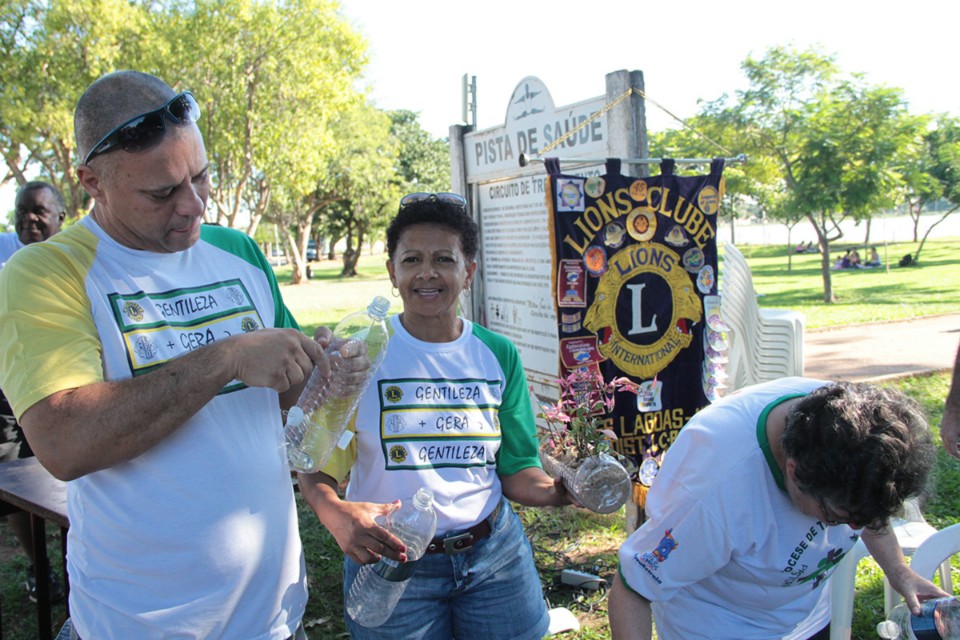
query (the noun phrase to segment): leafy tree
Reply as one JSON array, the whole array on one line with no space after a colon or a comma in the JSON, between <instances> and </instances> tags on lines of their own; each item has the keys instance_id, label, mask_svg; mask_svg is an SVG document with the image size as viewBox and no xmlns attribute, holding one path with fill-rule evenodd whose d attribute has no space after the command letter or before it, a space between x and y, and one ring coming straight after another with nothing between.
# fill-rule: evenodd
<instances>
[{"instance_id":1,"label":"leafy tree","mask_svg":"<svg viewBox=\"0 0 960 640\"><path fill-rule=\"evenodd\" d=\"M405 110L390 111L391 124L390 133L398 145L398 155L396 171L401 182L400 187L405 193L418 192L445 192L450 190L450 170L449 145L445 140L435 139L421 127L418 113Z\"/></svg>"},{"instance_id":2,"label":"leafy tree","mask_svg":"<svg viewBox=\"0 0 960 640\"><path fill-rule=\"evenodd\" d=\"M903 149L897 163L903 181L900 199L906 206L909 215L913 222L913 241L917 243L919 235L919 224L923 209L925 205L938 199L942 196L943 188L937 178L930 173L934 153L930 143L929 134L921 133L912 144Z\"/></svg>"},{"instance_id":3,"label":"leafy tree","mask_svg":"<svg viewBox=\"0 0 960 640\"><path fill-rule=\"evenodd\" d=\"M356 267L364 241L375 230L384 226L400 196L400 180L396 168L398 157L397 142L390 134L391 120L388 114L367 103L341 116L335 124L338 153L330 160L327 189L322 197L327 203L322 212L324 226L334 232L330 234L346 238L346 248L343 255L342 277L356 276Z\"/></svg>"},{"instance_id":4,"label":"leafy tree","mask_svg":"<svg viewBox=\"0 0 960 640\"><path fill-rule=\"evenodd\" d=\"M246 230L252 234L264 213L277 210L269 205L276 190L283 190L286 203L298 195L309 200L296 208L307 220L297 219L297 226L308 229L317 203L309 201L330 158L337 153L332 124L341 114L354 108L360 96L352 86L366 62L364 42L338 14L338 4L331 0L292 0L279 4L242 0L197 0L167 5L167 11L157 15L155 27L170 35L170 57L185 66L174 75L183 79L183 85L194 88L205 112L201 123L210 153L212 184L210 219L235 227L244 211L251 217Z\"/></svg>"},{"instance_id":5,"label":"leafy tree","mask_svg":"<svg viewBox=\"0 0 960 640\"><path fill-rule=\"evenodd\" d=\"M843 236L838 223L846 217L865 221L876 209L891 205L901 179L892 162L916 136L916 121L907 114L899 90L867 86L859 75L843 79L831 58L811 51L797 52L783 48L773 48L760 60L749 57L742 65L751 87L737 93L737 102L728 106L726 97L708 105L704 112L738 133L742 145L751 158L762 157L776 165L785 194L772 213L782 219L806 218L815 229L821 253L821 266L825 302L835 301L831 279L830 244Z\"/></svg>"},{"instance_id":6,"label":"leafy tree","mask_svg":"<svg viewBox=\"0 0 960 640\"><path fill-rule=\"evenodd\" d=\"M935 183L940 197L944 198L953 205L935 222L927 230L913 258L914 263L919 262L920 253L931 231L949 216L960 208L960 119L943 116L937 121L937 127L926 134L924 138L927 153L928 163L925 174Z\"/></svg>"},{"instance_id":7,"label":"leafy tree","mask_svg":"<svg viewBox=\"0 0 960 640\"><path fill-rule=\"evenodd\" d=\"M145 7L121 0L62 0L55 2L42 2L38 0L3 0L0 4L0 71L0 147L9 177L23 185L29 165L39 166L41 176L59 188L67 201L69 215L76 215L87 208L88 198L76 180L76 162L73 129L73 110L82 91L97 77L114 68L140 68L143 64L143 51L153 45Z\"/></svg>"}]
</instances>

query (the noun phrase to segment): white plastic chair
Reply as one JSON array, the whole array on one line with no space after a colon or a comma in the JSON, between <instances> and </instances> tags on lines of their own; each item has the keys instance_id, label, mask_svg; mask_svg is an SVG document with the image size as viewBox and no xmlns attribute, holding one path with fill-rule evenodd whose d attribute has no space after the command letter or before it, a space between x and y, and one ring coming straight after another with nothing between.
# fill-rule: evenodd
<instances>
[{"instance_id":1,"label":"white plastic chair","mask_svg":"<svg viewBox=\"0 0 960 640\"><path fill-rule=\"evenodd\" d=\"M855 592L856 568L862 558L871 555L861 539L844 557L835 569L831 577L831 603L832 607L830 633L830 640L847 640L851 638L853 603ZM915 556L926 542L938 534L958 526L950 527L939 532L924 520L916 500L912 499L904 503L902 518L892 519L890 524L905 556ZM884 598L885 614L889 614L892 608L898 604L901 598L884 576ZM937 566L933 566L928 575L913 569L926 577L932 576ZM947 581L949 579L949 562L946 566ZM960 530L954 532L954 536L960 539Z\"/></svg>"},{"instance_id":2,"label":"white plastic chair","mask_svg":"<svg viewBox=\"0 0 960 640\"><path fill-rule=\"evenodd\" d=\"M720 282L721 301L720 316L730 329L729 374L728 385L733 389L777 378L803 375L804 316L795 311L777 309L761 309L758 305L750 268L741 252L733 244L725 243Z\"/></svg>"},{"instance_id":3,"label":"white plastic chair","mask_svg":"<svg viewBox=\"0 0 960 640\"><path fill-rule=\"evenodd\" d=\"M952 583L950 561L951 556L960 552L960 524L954 524L933 534L923 542L913 555L911 561L911 567L916 573L931 580L939 569L941 581L941 588L948 593L952 593Z\"/></svg>"}]
</instances>

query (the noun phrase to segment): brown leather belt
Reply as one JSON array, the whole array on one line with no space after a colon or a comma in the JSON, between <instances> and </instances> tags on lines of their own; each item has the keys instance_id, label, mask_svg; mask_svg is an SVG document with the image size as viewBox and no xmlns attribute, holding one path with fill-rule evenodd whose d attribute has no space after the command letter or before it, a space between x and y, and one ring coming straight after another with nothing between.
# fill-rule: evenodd
<instances>
[{"instance_id":1,"label":"brown leather belt","mask_svg":"<svg viewBox=\"0 0 960 640\"><path fill-rule=\"evenodd\" d=\"M427 547L426 553L444 553L448 555L456 555L467 551L480 540L490 535L493 526L500 512L502 502L500 502L489 516L479 523L461 533L444 537L435 537Z\"/></svg>"}]
</instances>

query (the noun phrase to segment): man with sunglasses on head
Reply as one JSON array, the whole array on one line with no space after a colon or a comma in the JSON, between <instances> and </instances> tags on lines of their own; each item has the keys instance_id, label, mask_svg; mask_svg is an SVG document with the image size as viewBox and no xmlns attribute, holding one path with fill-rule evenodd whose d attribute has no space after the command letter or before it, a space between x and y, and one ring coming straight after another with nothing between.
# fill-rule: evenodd
<instances>
[{"instance_id":1,"label":"man with sunglasses on head","mask_svg":"<svg viewBox=\"0 0 960 640\"><path fill-rule=\"evenodd\" d=\"M238 231L201 223L209 192L209 165L197 121L201 112L191 93L178 94L156 76L121 70L98 79L80 97L75 113L79 181L95 202L92 213L36 250L16 255L0 273L0 370L0 378L38 459L54 476L67 481L69 599L72 629L60 636L87 640L160 637L277 640L305 637L301 623L307 598L306 577L290 473L279 451L283 443L281 409L292 406L313 367L330 372L323 350L330 332L321 330L315 340L302 334L282 301L273 272L253 240Z\"/></svg>"}]
</instances>

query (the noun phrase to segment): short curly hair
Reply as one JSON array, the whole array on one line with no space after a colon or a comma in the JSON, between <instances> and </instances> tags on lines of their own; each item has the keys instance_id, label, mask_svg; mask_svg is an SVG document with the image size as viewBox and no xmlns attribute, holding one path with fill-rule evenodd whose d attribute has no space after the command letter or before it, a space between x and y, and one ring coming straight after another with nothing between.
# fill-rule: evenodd
<instances>
[{"instance_id":1,"label":"short curly hair","mask_svg":"<svg viewBox=\"0 0 960 640\"><path fill-rule=\"evenodd\" d=\"M401 207L387 228L387 257L392 260L401 235L408 227L418 224L436 224L447 228L459 235L461 250L469 262L476 258L479 247L479 228L475 221L470 217L465 208L436 198L429 198Z\"/></svg>"},{"instance_id":2,"label":"short curly hair","mask_svg":"<svg viewBox=\"0 0 960 640\"><path fill-rule=\"evenodd\" d=\"M875 529L883 528L901 508L905 500L922 494L935 459L936 450L926 418L918 404L897 390L864 383L837 382L817 389L797 403L787 418L782 443L786 455L796 462L795 478L799 489L822 504L827 503L849 514L849 521Z\"/></svg>"}]
</instances>

